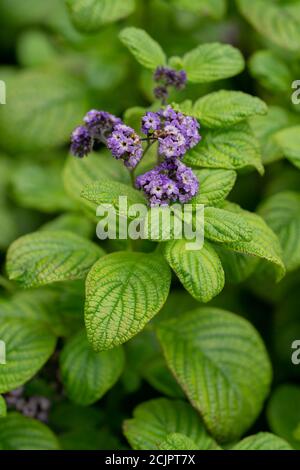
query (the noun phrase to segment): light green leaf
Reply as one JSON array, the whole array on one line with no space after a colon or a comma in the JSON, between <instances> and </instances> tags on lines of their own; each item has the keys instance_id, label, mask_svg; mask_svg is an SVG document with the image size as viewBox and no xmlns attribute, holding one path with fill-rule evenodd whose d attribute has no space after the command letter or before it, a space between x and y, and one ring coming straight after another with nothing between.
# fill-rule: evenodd
<instances>
[{"instance_id":1,"label":"light green leaf","mask_svg":"<svg viewBox=\"0 0 300 470\"><path fill-rule=\"evenodd\" d=\"M138 28L133 27L129 27L122 30L119 36L121 41L122 41L134 56L139 63L145 67L153 70L157 67L166 64L166 57L164 52L159 44L143 30Z\"/></svg>"},{"instance_id":2,"label":"light green leaf","mask_svg":"<svg viewBox=\"0 0 300 470\"><path fill-rule=\"evenodd\" d=\"M265 432L260 432L260 433L246 437L232 448L232 450L264 450L262 451L269 450L292 450L289 444L284 440L273 434Z\"/></svg>"},{"instance_id":3,"label":"light green leaf","mask_svg":"<svg viewBox=\"0 0 300 470\"><path fill-rule=\"evenodd\" d=\"M65 213L46 223L39 228L39 230L48 231L60 231L62 230L71 232L85 238L91 238L95 230L94 223L90 220L77 213Z\"/></svg>"},{"instance_id":4,"label":"light green leaf","mask_svg":"<svg viewBox=\"0 0 300 470\"><path fill-rule=\"evenodd\" d=\"M267 409L267 418L271 430L279 436L289 442L294 449L300 450L300 386L289 384L284 384L277 387L271 396Z\"/></svg>"},{"instance_id":5,"label":"light green leaf","mask_svg":"<svg viewBox=\"0 0 300 470\"><path fill-rule=\"evenodd\" d=\"M54 335L43 325L29 320L11 319L2 319L0 325L0 339L5 342L6 348L6 364L0 365L0 393L4 393L14 389L22 385L34 376L41 368L49 358L54 351L56 340Z\"/></svg>"},{"instance_id":6,"label":"light green leaf","mask_svg":"<svg viewBox=\"0 0 300 470\"><path fill-rule=\"evenodd\" d=\"M300 126L294 126L282 130L276 133L274 138L281 149L286 158L298 168L300 169Z\"/></svg>"},{"instance_id":7,"label":"light green leaf","mask_svg":"<svg viewBox=\"0 0 300 470\"><path fill-rule=\"evenodd\" d=\"M227 242L241 241L248 242L252 240L252 228L242 214L237 214L220 208L210 207L206 207L204 210L204 215L205 219L204 226L205 237L206 237L213 241L222 243Z\"/></svg>"},{"instance_id":8,"label":"light green leaf","mask_svg":"<svg viewBox=\"0 0 300 470\"><path fill-rule=\"evenodd\" d=\"M92 350L86 338L86 332L81 331L69 340L63 349L60 358L60 368L63 385L68 397L74 402L80 405L85 406L89 405L100 399L117 381L121 373L124 366L124 354L121 347L112 349L111 351L96 352Z\"/></svg>"},{"instance_id":9,"label":"light green leaf","mask_svg":"<svg viewBox=\"0 0 300 470\"><path fill-rule=\"evenodd\" d=\"M0 418L2 418L6 416L7 412L6 406L6 402L4 398L0 395ZM1 445L0 443L0 447L1 449Z\"/></svg>"},{"instance_id":10,"label":"light green leaf","mask_svg":"<svg viewBox=\"0 0 300 470\"><path fill-rule=\"evenodd\" d=\"M157 334L169 367L193 405L201 414L207 428L217 440L224 442L236 439L248 429L256 419L262 408L263 403L269 391L271 379L271 365L261 338L251 324L243 318L223 310L211 308L202 308L186 313L175 319L171 319L159 324L157 328Z\"/></svg>"},{"instance_id":11,"label":"light green leaf","mask_svg":"<svg viewBox=\"0 0 300 470\"><path fill-rule=\"evenodd\" d=\"M249 60L249 69L254 78L260 82L266 89L276 92L281 92L286 94L290 93L291 88L291 84L294 80L293 75L286 63L278 56L270 50L261 50L254 53Z\"/></svg>"},{"instance_id":12,"label":"light green leaf","mask_svg":"<svg viewBox=\"0 0 300 470\"><path fill-rule=\"evenodd\" d=\"M270 1L260 0L251 0L251 7L249 7L249 1L245 0L237 0L237 4L241 13L257 31L275 44L283 48L293 51L298 51L300 48L300 33L299 24L293 14L293 11L289 11L289 9Z\"/></svg>"},{"instance_id":13,"label":"light green leaf","mask_svg":"<svg viewBox=\"0 0 300 470\"><path fill-rule=\"evenodd\" d=\"M103 152L98 154L94 153L90 154L87 158L81 159L75 158L72 156L69 157L66 163L63 176L65 189L68 195L77 202L78 206L86 211L88 215L94 218L96 213L96 208L95 203L89 201L82 198L81 195L83 188L89 184L95 182L109 179L125 183L130 183L130 178L129 173L122 163L116 159L112 158L111 154Z\"/></svg>"},{"instance_id":14,"label":"light green leaf","mask_svg":"<svg viewBox=\"0 0 300 470\"><path fill-rule=\"evenodd\" d=\"M219 20L223 17L226 11L226 0L196 0L198 1L192 0L168 0L171 4L180 9L203 16L207 16L214 19Z\"/></svg>"},{"instance_id":15,"label":"light green leaf","mask_svg":"<svg viewBox=\"0 0 300 470\"><path fill-rule=\"evenodd\" d=\"M95 244L79 236L67 231L41 231L28 234L16 240L10 247L7 254L7 261L6 268L10 279L13 279L19 282L25 287L33 287L60 281L78 279L84 278L92 265L104 254L103 250Z\"/></svg>"},{"instance_id":16,"label":"light green leaf","mask_svg":"<svg viewBox=\"0 0 300 470\"><path fill-rule=\"evenodd\" d=\"M152 450L159 449L159 445L170 433L179 433L189 437L199 448L204 450L213 449L217 447L213 440L207 433L198 414L190 405L185 402L177 400L171 400L163 398L158 398L141 404L136 407L133 414L133 418L124 422L124 433L131 446L135 450Z\"/></svg>"},{"instance_id":17,"label":"light green leaf","mask_svg":"<svg viewBox=\"0 0 300 470\"><path fill-rule=\"evenodd\" d=\"M162 307L168 295L171 277L169 268L162 256L153 253L148 254L133 252L119 252L105 256L94 265L88 275L86 282L86 296L85 317L88 339L96 351L106 350L123 343L139 332Z\"/></svg>"},{"instance_id":18,"label":"light green leaf","mask_svg":"<svg viewBox=\"0 0 300 470\"><path fill-rule=\"evenodd\" d=\"M184 286L193 297L199 301L203 302L207 302L220 293L224 286L224 272L219 257L213 248L209 243L205 243L200 250L186 250L186 240L174 240L166 243L164 249L164 254L168 262L177 275Z\"/></svg>"},{"instance_id":19,"label":"light green leaf","mask_svg":"<svg viewBox=\"0 0 300 470\"><path fill-rule=\"evenodd\" d=\"M191 165L197 167L230 169L237 170L241 168L252 166L257 169L260 174L264 174L264 169L262 165L259 144L254 135L248 123L244 122L236 125L228 129L221 129L213 130L203 134L203 140L191 151L184 157L184 161L187 165Z\"/></svg>"},{"instance_id":20,"label":"light green leaf","mask_svg":"<svg viewBox=\"0 0 300 470\"><path fill-rule=\"evenodd\" d=\"M71 131L81 120L88 106L85 95L85 89L81 82L71 76L49 71L45 72L28 70L21 72L7 80L7 104L0 107L0 131L1 145L10 151L38 151L56 147L69 141Z\"/></svg>"},{"instance_id":21,"label":"light green leaf","mask_svg":"<svg viewBox=\"0 0 300 470\"><path fill-rule=\"evenodd\" d=\"M0 420L0 450L59 450L59 444L57 438L47 426L36 420L28 418L18 413L13 412L8 414L7 417Z\"/></svg>"},{"instance_id":22,"label":"light green leaf","mask_svg":"<svg viewBox=\"0 0 300 470\"><path fill-rule=\"evenodd\" d=\"M211 43L201 45L184 55L183 60L183 69L186 71L188 80L195 83L205 83L227 78L236 75L242 71L245 65L243 57L240 51L230 45L218 43Z\"/></svg>"},{"instance_id":23,"label":"light green leaf","mask_svg":"<svg viewBox=\"0 0 300 470\"><path fill-rule=\"evenodd\" d=\"M195 102L193 109L193 115L200 120L201 124L205 127L211 128L228 127L240 122L254 115L262 115L267 113L267 106L262 100L258 98L240 91L236 91L220 90L206 95Z\"/></svg>"},{"instance_id":24,"label":"light green leaf","mask_svg":"<svg viewBox=\"0 0 300 470\"><path fill-rule=\"evenodd\" d=\"M300 267L300 193L289 191L288 191L275 194L262 203L258 212L264 219L268 225L277 235L281 244L283 252L283 260L288 271L292 271Z\"/></svg>"},{"instance_id":25,"label":"light green leaf","mask_svg":"<svg viewBox=\"0 0 300 470\"><path fill-rule=\"evenodd\" d=\"M166 436L166 437L158 446L160 450L199 450L198 446L197 446L193 440L183 434L177 433L171 433Z\"/></svg>"},{"instance_id":26,"label":"light green leaf","mask_svg":"<svg viewBox=\"0 0 300 470\"><path fill-rule=\"evenodd\" d=\"M222 246L216 245L214 247L220 259L225 273L225 277L226 281L233 283L238 283L242 282L248 278L254 271L256 267L259 262L259 259L254 257L239 253L226 249L226 245L224 243Z\"/></svg>"},{"instance_id":27,"label":"light green leaf","mask_svg":"<svg viewBox=\"0 0 300 470\"><path fill-rule=\"evenodd\" d=\"M87 33L95 32L100 29L103 25L122 19L133 13L135 6L135 0L65 0L73 23L78 30Z\"/></svg>"},{"instance_id":28,"label":"light green leaf","mask_svg":"<svg viewBox=\"0 0 300 470\"><path fill-rule=\"evenodd\" d=\"M193 202L197 204L212 205L218 204L218 203L226 198L234 186L236 179L237 175L235 171L230 170L206 169L201 170L193 170L197 177L200 185L200 189L198 195L193 198Z\"/></svg>"}]
</instances>

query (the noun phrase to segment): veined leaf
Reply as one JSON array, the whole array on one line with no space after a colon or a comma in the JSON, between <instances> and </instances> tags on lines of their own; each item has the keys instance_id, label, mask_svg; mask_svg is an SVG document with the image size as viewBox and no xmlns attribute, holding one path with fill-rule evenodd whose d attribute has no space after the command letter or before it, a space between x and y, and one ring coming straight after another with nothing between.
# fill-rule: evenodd
<instances>
[{"instance_id":1,"label":"veined leaf","mask_svg":"<svg viewBox=\"0 0 300 470\"><path fill-rule=\"evenodd\" d=\"M191 165L197 167L230 169L236 170L242 168L251 166L257 169L260 174L264 174L264 169L262 165L259 144L254 135L248 123L244 122L236 125L228 129L218 129L209 131L203 135L203 140L192 150L184 157L184 161L187 165Z\"/></svg>"},{"instance_id":2,"label":"veined leaf","mask_svg":"<svg viewBox=\"0 0 300 470\"><path fill-rule=\"evenodd\" d=\"M271 378L271 365L263 343L257 332L249 322L238 316L220 309L208 308L203 308L186 313L177 318L160 323L157 328L157 334L169 367L184 390L192 404L201 414L208 429L216 439L222 442L236 439L247 430L258 416L269 390Z\"/></svg>"},{"instance_id":3,"label":"veined leaf","mask_svg":"<svg viewBox=\"0 0 300 470\"><path fill-rule=\"evenodd\" d=\"M71 232L76 234L82 237L90 239L94 233L95 229L93 222L87 218L83 217L82 214L76 213L66 213L60 215L54 219L46 223L39 228L39 230L48 231L60 231L62 230Z\"/></svg>"},{"instance_id":4,"label":"veined leaf","mask_svg":"<svg viewBox=\"0 0 300 470\"><path fill-rule=\"evenodd\" d=\"M283 252L283 260L288 271L296 269L300 266L300 193L289 191L288 191L275 194L262 203L259 209L259 214L263 217L266 222L277 235L281 244Z\"/></svg>"},{"instance_id":5,"label":"veined leaf","mask_svg":"<svg viewBox=\"0 0 300 470\"><path fill-rule=\"evenodd\" d=\"M248 278L254 271L260 259L245 254L239 253L226 249L226 244L221 245L215 245L214 247L221 261L225 274L225 279L232 283L237 283L242 282Z\"/></svg>"},{"instance_id":6,"label":"veined leaf","mask_svg":"<svg viewBox=\"0 0 300 470\"><path fill-rule=\"evenodd\" d=\"M0 134L2 146L13 152L20 151L38 151L56 147L69 141L71 131L81 119L88 106L85 95L85 89L80 81L71 76L49 71L45 72L28 70L19 73L7 80L7 104L0 109Z\"/></svg>"},{"instance_id":7,"label":"veined leaf","mask_svg":"<svg viewBox=\"0 0 300 470\"><path fill-rule=\"evenodd\" d=\"M271 1L266 2L265 0L251 0L251 8L249 8L249 2L246 0L237 0L237 4L241 13L259 33L266 37L280 47L293 51L298 51L300 48L300 33L299 24L295 18L292 11Z\"/></svg>"},{"instance_id":8,"label":"veined leaf","mask_svg":"<svg viewBox=\"0 0 300 470\"><path fill-rule=\"evenodd\" d=\"M124 366L124 354L121 347L115 348L110 351L96 352L92 350L90 345L87 340L85 331L81 331L68 341L62 351L60 358L60 367L63 385L68 396L71 400L80 405L86 406L91 404L98 400L115 384L119 377Z\"/></svg>"},{"instance_id":9,"label":"veined leaf","mask_svg":"<svg viewBox=\"0 0 300 470\"><path fill-rule=\"evenodd\" d=\"M119 36L121 41L122 41L134 56L139 63L145 67L153 70L157 67L166 64L166 57L164 52L159 44L153 39L143 30L138 28L133 27L129 27L122 30Z\"/></svg>"},{"instance_id":10,"label":"veined leaf","mask_svg":"<svg viewBox=\"0 0 300 470\"><path fill-rule=\"evenodd\" d=\"M188 80L195 83L205 83L227 78L234 76L241 72L245 65L243 57L240 51L230 45L218 43L211 43L201 45L184 55L183 60L183 69L186 71Z\"/></svg>"},{"instance_id":11,"label":"veined leaf","mask_svg":"<svg viewBox=\"0 0 300 470\"><path fill-rule=\"evenodd\" d=\"M174 240L166 243L164 249L164 254L168 262L177 275L184 286L193 297L199 301L203 302L207 302L220 293L224 286L224 272L219 257L213 248L208 242L199 250L186 250L186 240Z\"/></svg>"},{"instance_id":12,"label":"veined leaf","mask_svg":"<svg viewBox=\"0 0 300 470\"><path fill-rule=\"evenodd\" d=\"M136 407L133 414L133 418L124 422L124 433L131 446L135 450L152 450L159 449L159 445L170 433L178 433L183 434L195 442L199 449L205 450L217 448L216 444L206 431L197 412L191 406L185 402L177 400L171 400L163 398L158 398L141 404Z\"/></svg>"},{"instance_id":13,"label":"veined leaf","mask_svg":"<svg viewBox=\"0 0 300 470\"><path fill-rule=\"evenodd\" d=\"M234 213L220 208L210 207L205 207L204 212L205 220L204 225L205 237L206 237L213 241L222 243L226 242L243 241L248 242L252 240L252 228L242 214Z\"/></svg>"},{"instance_id":14,"label":"veined leaf","mask_svg":"<svg viewBox=\"0 0 300 470\"><path fill-rule=\"evenodd\" d=\"M291 84L293 81L293 74L289 68L283 60L270 50L260 50L253 54L249 61L249 66L251 74L266 88L272 91L285 93L286 94L290 92Z\"/></svg>"},{"instance_id":15,"label":"veined leaf","mask_svg":"<svg viewBox=\"0 0 300 470\"><path fill-rule=\"evenodd\" d=\"M153 253L149 254L139 253L118 252L105 256L96 263L89 273L86 282L86 296L85 317L88 339L96 351L106 350L123 343L139 332L152 317L161 309L168 295L171 277L169 268L162 256Z\"/></svg>"},{"instance_id":16,"label":"veined leaf","mask_svg":"<svg viewBox=\"0 0 300 470\"><path fill-rule=\"evenodd\" d=\"M277 143L288 160L292 163L298 168L300 169L300 126L293 126L280 131L275 134L275 139Z\"/></svg>"},{"instance_id":17,"label":"veined leaf","mask_svg":"<svg viewBox=\"0 0 300 470\"><path fill-rule=\"evenodd\" d=\"M51 430L44 424L36 420L28 418L18 413L13 412L8 414L7 417L0 419L0 450L59 450L59 445L58 440Z\"/></svg>"},{"instance_id":18,"label":"veined leaf","mask_svg":"<svg viewBox=\"0 0 300 470\"><path fill-rule=\"evenodd\" d=\"M10 279L13 279L19 282L25 287L33 287L59 281L78 279L84 278L91 267L104 252L99 246L79 236L67 231L41 231L28 234L16 240L10 247L7 254L7 263L6 267Z\"/></svg>"},{"instance_id":19,"label":"veined leaf","mask_svg":"<svg viewBox=\"0 0 300 470\"><path fill-rule=\"evenodd\" d=\"M273 434L265 432L261 432L259 433L245 438L234 446L231 450L292 450L289 444L284 440Z\"/></svg>"},{"instance_id":20,"label":"veined leaf","mask_svg":"<svg viewBox=\"0 0 300 470\"><path fill-rule=\"evenodd\" d=\"M0 395L0 418L2 418L6 416L7 411L6 406L6 402L4 398ZM0 443L0 447L1 449L1 445Z\"/></svg>"},{"instance_id":21,"label":"veined leaf","mask_svg":"<svg viewBox=\"0 0 300 470\"><path fill-rule=\"evenodd\" d=\"M201 170L193 170L199 180L200 188L198 195L193 198L193 202L197 204L212 205L218 204L218 203L226 198L234 186L236 179L237 175L235 171L230 170L206 169Z\"/></svg>"},{"instance_id":22,"label":"veined leaf","mask_svg":"<svg viewBox=\"0 0 300 470\"><path fill-rule=\"evenodd\" d=\"M135 0L65 0L71 16L72 21L77 29L85 33L89 33L97 31L104 25L118 20L128 16L135 10Z\"/></svg>"},{"instance_id":23,"label":"veined leaf","mask_svg":"<svg viewBox=\"0 0 300 470\"><path fill-rule=\"evenodd\" d=\"M201 124L205 127L211 128L228 127L240 122L254 115L262 115L267 113L267 106L262 100L258 98L240 91L236 91L220 90L206 95L195 102L193 109L193 115L200 120Z\"/></svg>"},{"instance_id":24,"label":"veined leaf","mask_svg":"<svg viewBox=\"0 0 300 470\"><path fill-rule=\"evenodd\" d=\"M14 389L22 385L34 376L45 363L54 351L56 340L55 336L43 325L28 320L14 319L2 319L0 325L0 339L5 342L6 348L6 364L0 365L0 393L4 393Z\"/></svg>"},{"instance_id":25,"label":"veined leaf","mask_svg":"<svg viewBox=\"0 0 300 470\"><path fill-rule=\"evenodd\" d=\"M160 450L199 450L198 446L197 446L193 440L186 436L180 433L170 433L158 446Z\"/></svg>"}]
</instances>

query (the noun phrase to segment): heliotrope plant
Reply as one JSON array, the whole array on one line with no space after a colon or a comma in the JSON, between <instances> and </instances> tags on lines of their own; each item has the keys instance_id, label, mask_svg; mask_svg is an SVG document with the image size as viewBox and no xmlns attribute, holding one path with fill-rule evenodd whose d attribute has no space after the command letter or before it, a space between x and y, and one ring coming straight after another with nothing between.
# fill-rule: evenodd
<instances>
[{"instance_id":1,"label":"heliotrope plant","mask_svg":"<svg viewBox=\"0 0 300 470\"><path fill-rule=\"evenodd\" d=\"M224 310L198 304L208 302L222 291L226 280L240 283L256 272L279 279L286 273L279 241L262 217L226 200L236 181L237 171L251 167L263 173L260 149L249 120L268 111L265 102L241 91L222 90L209 93L195 101L178 99L167 106L168 97L190 83L207 83L233 76L242 71L245 64L240 52L232 46L216 43L204 44L180 57L167 58L161 47L144 31L133 27L122 30L120 37L141 65L150 70L153 78L153 102L148 110L140 107L127 109L122 119L102 110L90 110L72 134L71 153L64 170L65 188L80 214L78 224L60 220L18 239L10 246L7 256L7 271L10 279L29 289L59 282L55 289L43 288L41 298L38 291L30 292L31 300L23 298L21 306L27 305L24 315L30 317L28 304L42 307L44 321L33 323L29 317L22 325L9 315L11 307L4 302L0 335L7 343L8 362L0 377L0 393L6 393L21 386L33 377L53 353L58 336L70 336L69 329L74 332L64 345L59 358L60 376L65 393L74 403L85 406L95 403L113 386L123 373L125 360L133 373L145 369L144 376L167 395L177 399L162 398L143 403L135 410L133 418L124 423L125 436L133 449L216 449L225 444L233 449L254 448L289 448L287 444L275 436L263 433L238 441L256 420L269 393L272 371L267 351L259 334L246 319ZM163 206L175 203L205 204L204 246L198 250L186 250L186 240L152 241L112 240L105 243L90 241L89 227L83 225L86 216L94 221L97 204L113 204L118 212L118 196L127 196L131 203L147 202L149 206ZM64 302L64 296L76 297L82 287L81 279L85 281L84 329L80 317L75 322ZM178 304L175 292L170 293L172 270L174 282L180 281L190 295L180 297ZM48 311L45 303L51 296L62 315ZM161 345L163 357L155 347L149 352L153 339ZM56 448L54 437L48 435L49 448ZM30 343L30 358L26 354L26 343ZM0 413L5 414L5 407L0 401ZM20 299L16 296L14 305L20 305ZM193 406L183 400L184 394ZM13 338L21 338L16 346ZM140 339L146 349L140 349ZM48 432L39 428L41 434Z\"/></svg>"}]
</instances>

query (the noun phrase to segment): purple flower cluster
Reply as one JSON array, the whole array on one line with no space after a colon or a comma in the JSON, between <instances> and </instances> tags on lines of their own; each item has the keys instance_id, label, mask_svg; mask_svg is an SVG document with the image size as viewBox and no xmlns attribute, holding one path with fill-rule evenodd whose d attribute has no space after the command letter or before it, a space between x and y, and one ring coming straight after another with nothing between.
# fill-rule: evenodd
<instances>
[{"instance_id":1,"label":"purple flower cluster","mask_svg":"<svg viewBox=\"0 0 300 470\"><path fill-rule=\"evenodd\" d=\"M182 89L186 86L187 76L184 70L177 71L167 67L161 66L156 69L154 76L154 80L160 84L154 89L154 94L157 99L162 99L164 102L168 96L168 87L173 87L178 90Z\"/></svg>"},{"instance_id":2,"label":"purple flower cluster","mask_svg":"<svg viewBox=\"0 0 300 470\"><path fill-rule=\"evenodd\" d=\"M117 124L121 123L120 119L109 113L103 111L91 110L86 115L84 118L85 125L77 127L73 132L71 138L71 153L75 156L81 158L89 154L93 149L94 143L99 142L106 143L107 136L111 133L113 129Z\"/></svg>"},{"instance_id":3,"label":"purple flower cluster","mask_svg":"<svg viewBox=\"0 0 300 470\"><path fill-rule=\"evenodd\" d=\"M114 129L110 136L107 140L107 146L111 151L113 156L117 159L123 159L125 166L131 169L135 168L141 159L143 154L143 150L142 145L140 138L132 128L124 124L117 124Z\"/></svg>"},{"instance_id":4,"label":"purple flower cluster","mask_svg":"<svg viewBox=\"0 0 300 470\"><path fill-rule=\"evenodd\" d=\"M32 396L28 398L24 397L24 391L23 387L20 387L5 394L6 403L9 409L14 409L20 412L24 415L28 417L37 419L43 422L47 422L48 418L48 413L50 409L51 405L50 401L46 398L41 396Z\"/></svg>"},{"instance_id":5,"label":"purple flower cluster","mask_svg":"<svg viewBox=\"0 0 300 470\"><path fill-rule=\"evenodd\" d=\"M137 177L136 180L136 187L143 190L149 199L150 206L164 206L168 205L172 202L178 201L181 203L187 203L191 198L197 194L199 187L199 183L197 178L191 169L178 160L173 161L166 161L144 174Z\"/></svg>"},{"instance_id":6,"label":"purple flower cluster","mask_svg":"<svg viewBox=\"0 0 300 470\"><path fill-rule=\"evenodd\" d=\"M200 126L197 120L190 116L186 116L179 112L176 112L170 105L156 113L148 111L142 119L142 132L150 139L158 140L159 146L159 154L167 159L172 159L181 158L186 152L197 144L201 138L199 131Z\"/></svg>"}]
</instances>

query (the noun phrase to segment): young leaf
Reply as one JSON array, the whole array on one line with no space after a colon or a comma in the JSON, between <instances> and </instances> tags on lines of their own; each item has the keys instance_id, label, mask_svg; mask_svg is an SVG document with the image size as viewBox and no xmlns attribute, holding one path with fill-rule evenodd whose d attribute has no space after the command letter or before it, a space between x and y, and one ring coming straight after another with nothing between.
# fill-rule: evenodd
<instances>
[{"instance_id":1,"label":"young leaf","mask_svg":"<svg viewBox=\"0 0 300 470\"><path fill-rule=\"evenodd\" d=\"M60 446L56 437L50 429L44 424L36 420L28 418L16 412L12 412L7 415L7 417L0 419L0 450L58 450Z\"/></svg>"},{"instance_id":2,"label":"young leaf","mask_svg":"<svg viewBox=\"0 0 300 470\"><path fill-rule=\"evenodd\" d=\"M267 106L262 100L258 98L240 91L236 91L220 90L206 95L195 102L193 109L193 115L200 120L201 124L205 127L211 128L228 127L240 122L254 115L262 115L267 113Z\"/></svg>"},{"instance_id":3,"label":"young leaf","mask_svg":"<svg viewBox=\"0 0 300 470\"><path fill-rule=\"evenodd\" d=\"M283 252L283 260L288 271L292 271L300 267L300 193L289 191L278 193L263 202L259 209L259 213L264 219L268 225L275 232L279 239Z\"/></svg>"},{"instance_id":4,"label":"young leaf","mask_svg":"<svg viewBox=\"0 0 300 470\"><path fill-rule=\"evenodd\" d=\"M157 334L169 367L184 390L192 404L201 414L208 429L216 439L222 442L236 439L247 430L258 416L269 390L272 375L270 362L262 340L251 324L243 318L223 310L211 308L202 308L184 314L177 318L160 323L157 327Z\"/></svg>"},{"instance_id":5,"label":"young leaf","mask_svg":"<svg viewBox=\"0 0 300 470\"><path fill-rule=\"evenodd\" d=\"M69 398L74 402L80 405L85 406L89 405L100 399L117 381L121 373L124 366L124 354L122 348L115 348L110 351L96 352L92 350L86 338L86 331L81 331L69 340L63 349L60 358L60 369L64 388Z\"/></svg>"},{"instance_id":6,"label":"young leaf","mask_svg":"<svg viewBox=\"0 0 300 470\"><path fill-rule=\"evenodd\" d=\"M233 188L236 180L237 175L235 171L230 170L206 169L201 170L193 170L199 180L200 188L199 194L193 198L193 202L197 204L211 205L215 205L226 198L230 192Z\"/></svg>"},{"instance_id":7,"label":"young leaf","mask_svg":"<svg viewBox=\"0 0 300 470\"><path fill-rule=\"evenodd\" d=\"M6 402L4 398L0 395L0 418L2 418L6 416L7 412L6 406ZM0 443L0 447L1 449L1 445Z\"/></svg>"},{"instance_id":8,"label":"young leaf","mask_svg":"<svg viewBox=\"0 0 300 470\"><path fill-rule=\"evenodd\" d=\"M69 141L71 130L80 122L87 107L86 92L81 82L72 76L50 71L45 72L28 70L19 73L7 80L7 104L0 109L0 134L2 146L13 152L20 151L44 151L48 148L54 148Z\"/></svg>"},{"instance_id":9,"label":"young leaf","mask_svg":"<svg viewBox=\"0 0 300 470\"><path fill-rule=\"evenodd\" d=\"M243 70L245 65L243 57L240 51L230 45L218 43L211 43L201 45L184 55L182 62L184 71L186 71L188 80L195 83L206 83L231 77L238 74Z\"/></svg>"},{"instance_id":10,"label":"young leaf","mask_svg":"<svg viewBox=\"0 0 300 470\"><path fill-rule=\"evenodd\" d=\"M166 436L166 437L158 446L160 450L199 450L198 446L197 446L193 440L186 436L180 433L171 433Z\"/></svg>"},{"instance_id":11,"label":"young leaf","mask_svg":"<svg viewBox=\"0 0 300 470\"><path fill-rule=\"evenodd\" d=\"M72 21L77 29L85 33L89 33L98 31L105 24L113 22L128 16L135 10L135 0L65 0L71 16Z\"/></svg>"},{"instance_id":12,"label":"young leaf","mask_svg":"<svg viewBox=\"0 0 300 470\"><path fill-rule=\"evenodd\" d=\"M273 434L265 432L260 432L260 433L246 437L232 448L232 450L265 450L292 450L289 444L284 440Z\"/></svg>"},{"instance_id":13,"label":"young leaf","mask_svg":"<svg viewBox=\"0 0 300 470\"><path fill-rule=\"evenodd\" d=\"M249 1L245 0L237 0L237 4L241 13L257 31L275 44L283 48L293 51L298 51L300 48L300 31L299 24L295 18L292 11L276 3L263 0L251 0L251 5L249 8Z\"/></svg>"},{"instance_id":14,"label":"young leaf","mask_svg":"<svg viewBox=\"0 0 300 470\"><path fill-rule=\"evenodd\" d=\"M133 414L133 418L124 422L124 433L131 446L135 450L152 450L159 449L159 443L166 439L169 434L178 433L185 435L195 443L199 449L206 450L218 447L211 437L207 434L200 417L197 413L190 405L185 402L177 400L171 400L163 398L158 398L141 404L136 407Z\"/></svg>"},{"instance_id":15,"label":"young leaf","mask_svg":"<svg viewBox=\"0 0 300 470\"><path fill-rule=\"evenodd\" d=\"M91 267L104 252L99 246L79 236L67 231L41 231L25 235L13 242L8 251L6 268L10 279L18 281L25 287L34 287L59 281L79 279L84 278Z\"/></svg>"},{"instance_id":16,"label":"young leaf","mask_svg":"<svg viewBox=\"0 0 300 470\"><path fill-rule=\"evenodd\" d=\"M235 170L242 168L251 166L257 169L260 174L264 174L264 169L261 160L261 155L259 145L248 123L244 122L227 129L220 129L212 130L204 134L203 139L192 151L188 152L184 159L185 163L196 167L232 169Z\"/></svg>"},{"instance_id":17,"label":"young leaf","mask_svg":"<svg viewBox=\"0 0 300 470\"><path fill-rule=\"evenodd\" d=\"M127 27L121 31L119 36L121 41L125 44L136 59L143 66L152 70L156 69L157 67L166 64L166 57L164 52L159 44L153 39L143 30L138 28L132 27Z\"/></svg>"},{"instance_id":18,"label":"young leaf","mask_svg":"<svg viewBox=\"0 0 300 470\"><path fill-rule=\"evenodd\" d=\"M300 126L294 126L282 130L276 133L274 137L277 143L288 160L292 163L298 168L300 169Z\"/></svg>"},{"instance_id":19,"label":"young leaf","mask_svg":"<svg viewBox=\"0 0 300 470\"><path fill-rule=\"evenodd\" d=\"M164 249L164 254L168 262L177 275L184 286L193 297L199 301L203 302L207 302L220 293L224 286L224 272L219 257L213 248L208 242L199 250L186 250L186 240L174 240L166 243Z\"/></svg>"},{"instance_id":20,"label":"young leaf","mask_svg":"<svg viewBox=\"0 0 300 470\"><path fill-rule=\"evenodd\" d=\"M266 88L271 91L288 94L290 91L293 80L293 75L289 68L283 60L270 50L260 50L253 54L249 61L249 68L252 75Z\"/></svg>"},{"instance_id":21,"label":"young leaf","mask_svg":"<svg viewBox=\"0 0 300 470\"><path fill-rule=\"evenodd\" d=\"M43 325L28 320L14 319L3 319L0 324L0 339L5 342L6 348L6 365L1 365L0 384L0 393L4 393L14 389L22 385L35 375L45 363L54 351L56 340L54 335Z\"/></svg>"},{"instance_id":22,"label":"young leaf","mask_svg":"<svg viewBox=\"0 0 300 470\"><path fill-rule=\"evenodd\" d=\"M85 317L88 339L96 351L110 349L125 342L140 331L161 308L166 300L169 290L171 277L169 268L162 256L153 253L148 254L133 252L120 252L106 255L94 265L88 275L86 282L86 296Z\"/></svg>"},{"instance_id":23,"label":"young leaf","mask_svg":"<svg viewBox=\"0 0 300 470\"><path fill-rule=\"evenodd\" d=\"M215 242L221 242L219 243L241 241L248 242L252 240L252 228L242 214L237 214L220 208L206 207L204 212L205 220L204 226L205 236L206 237Z\"/></svg>"}]
</instances>

